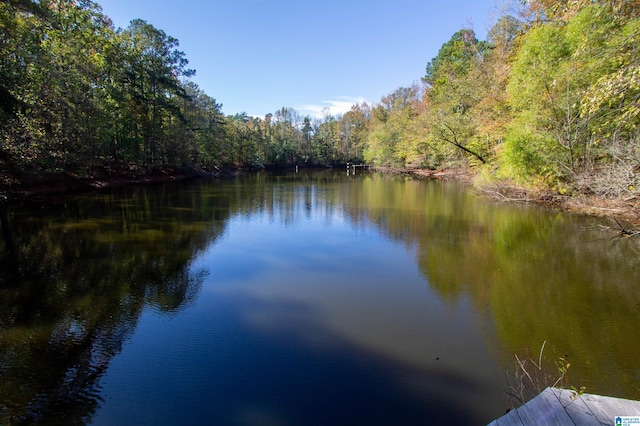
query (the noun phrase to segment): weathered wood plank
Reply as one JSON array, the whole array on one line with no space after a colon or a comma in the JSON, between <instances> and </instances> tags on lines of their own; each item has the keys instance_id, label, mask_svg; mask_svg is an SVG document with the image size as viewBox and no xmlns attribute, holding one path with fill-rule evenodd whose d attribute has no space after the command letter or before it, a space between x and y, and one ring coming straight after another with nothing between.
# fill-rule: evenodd
<instances>
[{"instance_id":1,"label":"weathered wood plank","mask_svg":"<svg viewBox=\"0 0 640 426\"><path fill-rule=\"evenodd\" d=\"M585 400L575 392L570 390L555 388L549 388L552 393L557 397L561 405L571 418L575 424L589 426L600 426L604 424L600 420L589 407ZM604 423L608 426L613 425L612 421L608 421L610 422Z\"/></svg>"},{"instance_id":2,"label":"weathered wood plank","mask_svg":"<svg viewBox=\"0 0 640 426\"><path fill-rule=\"evenodd\" d=\"M523 425L522 419L520 417L516 409L508 411L508 413L493 422L496 424L493 426L512 426L516 425L519 426Z\"/></svg>"},{"instance_id":3,"label":"weathered wood plank","mask_svg":"<svg viewBox=\"0 0 640 426\"><path fill-rule=\"evenodd\" d=\"M590 394L585 394L578 396L575 392L556 388L547 388L539 395L524 405L493 421L490 426L566 425L595 426L613 425L617 416L640 416L640 401L636 401Z\"/></svg>"},{"instance_id":4,"label":"weathered wood plank","mask_svg":"<svg viewBox=\"0 0 640 426\"><path fill-rule=\"evenodd\" d=\"M517 409L519 415L524 425L576 425L549 387L540 394L526 404Z\"/></svg>"},{"instance_id":5,"label":"weathered wood plank","mask_svg":"<svg viewBox=\"0 0 640 426\"><path fill-rule=\"evenodd\" d=\"M586 394L581 397L601 424L606 425L614 424L614 420L616 416L640 416L640 401L635 401L626 399L609 397L590 394Z\"/></svg>"}]
</instances>

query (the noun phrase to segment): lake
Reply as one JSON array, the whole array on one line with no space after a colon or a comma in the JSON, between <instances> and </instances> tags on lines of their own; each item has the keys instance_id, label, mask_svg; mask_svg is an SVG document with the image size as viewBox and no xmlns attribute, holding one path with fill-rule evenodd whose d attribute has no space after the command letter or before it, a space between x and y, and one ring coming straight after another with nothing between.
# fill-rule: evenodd
<instances>
[{"instance_id":1,"label":"lake","mask_svg":"<svg viewBox=\"0 0 640 426\"><path fill-rule=\"evenodd\" d=\"M484 424L502 415L513 402L509 395L526 380L516 367L516 355L536 380L546 374L552 380L570 363L563 385L585 386L588 392L640 400L640 245L637 239L617 239L614 221L564 213L539 206L502 203L481 197L459 183L363 172L353 175L334 170L250 174L229 181L203 180L144 186L36 201L0 210L0 424L68 424L365 425ZM543 372L535 372L542 346Z\"/></svg>"}]
</instances>

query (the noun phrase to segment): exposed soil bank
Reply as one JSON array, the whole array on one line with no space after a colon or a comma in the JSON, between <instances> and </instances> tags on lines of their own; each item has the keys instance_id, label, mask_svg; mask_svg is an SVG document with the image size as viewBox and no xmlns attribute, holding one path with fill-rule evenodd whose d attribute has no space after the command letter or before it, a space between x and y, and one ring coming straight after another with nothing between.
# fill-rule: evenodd
<instances>
[{"instance_id":1,"label":"exposed soil bank","mask_svg":"<svg viewBox=\"0 0 640 426\"><path fill-rule=\"evenodd\" d=\"M560 209L567 211L601 217L610 217L626 223L625 227L630 225L634 227L640 227L640 197L635 196L624 199L611 199L588 195L577 195L565 196L549 192L539 191L507 184L494 184L490 186L478 186L473 184L473 175L463 170L431 170L409 169L377 168L375 169L387 173L406 173L423 177L443 179L454 179L469 184L480 194L499 200L507 202L535 203L551 205Z\"/></svg>"},{"instance_id":2,"label":"exposed soil bank","mask_svg":"<svg viewBox=\"0 0 640 426\"><path fill-rule=\"evenodd\" d=\"M624 199L614 199L582 194L567 196L507 185L493 185L489 187L475 187L478 192L502 200L510 202L530 202L550 205L567 211L601 217L611 217L635 226L640 226L640 199L635 196Z\"/></svg>"},{"instance_id":3,"label":"exposed soil bank","mask_svg":"<svg viewBox=\"0 0 640 426\"><path fill-rule=\"evenodd\" d=\"M115 188L133 184L153 184L193 179L207 176L216 178L230 177L234 173L229 171L222 171L214 173L195 171L180 171L168 170L157 170L147 173L128 174L98 175L90 177L79 177L69 174L53 174L30 179L28 183L9 185L0 185L0 205L32 199L36 197L44 197L69 193L79 193L111 188Z\"/></svg>"},{"instance_id":4,"label":"exposed soil bank","mask_svg":"<svg viewBox=\"0 0 640 426\"><path fill-rule=\"evenodd\" d=\"M547 204L568 211L603 217L613 217L635 227L640 227L640 197L630 197L626 199L609 199L593 196L583 195L565 196L523 188L505 184L480 187L473 185L473 177L468 171L452 169L446 170L403 169L383 167L378 167L374 169L386 173L404 173L422 177L445 179L454 179L472 185L478 193L503 201ZM26 183L14 185L0 185L0 205L7 204L36 197L43 197L68 193L88 192L101 189L120 187L132 184L152 184L199 178L200 177L229 178L235 175L236 171L224 170L213 172L164 170L160 169L150 173L140 174L130 174L104 175L89 177L79 177L68 174L41 176Z\"/></svg>"}]
</instances>

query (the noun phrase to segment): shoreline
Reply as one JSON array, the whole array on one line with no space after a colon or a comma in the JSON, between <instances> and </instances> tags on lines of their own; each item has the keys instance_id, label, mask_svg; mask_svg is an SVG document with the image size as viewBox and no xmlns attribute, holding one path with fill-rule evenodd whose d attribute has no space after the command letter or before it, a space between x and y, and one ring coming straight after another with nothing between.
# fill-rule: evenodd
<instances>
[{"instance_id":1,"label":"shoreline","mask_svg":"<svg viewBox=\"0 0 640 426\"><path fill-rule=\"evenodd\" d=\"M629 232L629 229L624 228L618 220L622 220L632 227L640 228L640 197L635 196L624 199L609 199L601 197L581 194L577 195L561 195L546 191L538 191L504 183L485 186L480 186L474 183L472 174L465 170L457 170L453 169L447 170L403 169L384 167L376 167L372 169L385 173L408 174L424 178L447 179L453 179L469 185L476 193L499 201L515 203L530 203L551 206L563 211L603 218L611 218L618 222L621 232ZM635 235L640 235L640 231L630 231Z\"/></svg>"},{"instance_id":2,"label":"shoreline","mask_svg":"<svg viewBox=\"0 0 640 426\"><path fill-rule=\"evenodd\" d=\"M435 170L382 167L371 167L374 171L393 174L407 174L421 178L444 179L453 179L469 185L478 194L504 202L531 203L549 205L568 212L606 218L620 219L635 227L640 227L640 197L635 196L624 199L608 199L596 196L582 195L569 196L534 190L507 184L495 184L487 186L479 186L473 183L473 176L466 170L445 169ZM36 198L65 194L88 192L137 184L158 184L206 177L219 178L227 178L235 176L235 172L228 170L221 170L212 173L194 170L190 171L158 170L151 173L133 175L119 174L111 176L107 175L90 177L79 177L67 174L55 175L41 178L32 183L0 186L0 207Z\"/></svg>"},{"instance_id":3,"label":"shoreline","mask_svg":"<svg viewBox=\"0 0 640 426\"><path fill-rule=\"evenodd\" d=\"M196 172L171 172L162 170L151 173L133 175L119 174L111 176L106 175L89 177L79 177L67 174L53 175L39 179L32 183L0 186L0 207L6 206L39 198L45 198L51 196L89 192L138 184L156 184L180 181L199 178L205 176Z\"/></svg>"}]
</instances>

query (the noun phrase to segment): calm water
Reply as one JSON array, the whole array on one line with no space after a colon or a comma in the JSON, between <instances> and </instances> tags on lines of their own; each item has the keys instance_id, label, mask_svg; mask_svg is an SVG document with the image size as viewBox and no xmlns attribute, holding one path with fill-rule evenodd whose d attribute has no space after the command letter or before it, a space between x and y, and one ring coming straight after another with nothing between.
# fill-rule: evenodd
<instances>
[{"instance_id":1,"label":"calm water","mask_svg":"<svg viewBox=\"0 0 640 426\"><path fill-rule=\"evenodd\" d=\"M365 425L484 424L504 413L515 357L536 357L545 340L545 364L554 376L559 356L571 361L567 385L586 386L588 392L640 399L640 251L638 241L617 239L609 221L559 213L533 206L501 204L480 198L454 183L375 175L324 171L274 175L260 174L222 182L204 180L86 195L0 210L0 424L68 424Z\"/></svg>"}]
</instances>

